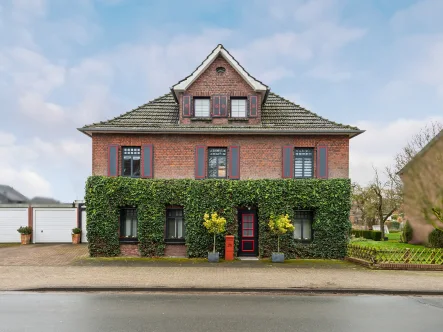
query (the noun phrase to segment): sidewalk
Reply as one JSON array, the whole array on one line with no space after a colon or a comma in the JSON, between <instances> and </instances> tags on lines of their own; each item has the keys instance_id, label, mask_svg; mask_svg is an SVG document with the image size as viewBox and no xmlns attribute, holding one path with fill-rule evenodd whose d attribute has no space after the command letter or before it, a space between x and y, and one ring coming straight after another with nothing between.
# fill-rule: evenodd
<instances>
[{"instance_id":1,"label":"sidewalk","mask_svg":"<svg viewBox=\"0 0 443 332\"><path fill-rule=\"evenodd\" d=\"M403 271L377 271L346 265L339 268L313 267L304 268L287 264L280 266L262 264L253 266L238 262L234 264L218 264L214 265L204 264L148 264L141 266L0 266L0 290L21 290L41 288L180 288L241 288L247 290L308 288L313 290L320 289L338 290L342 289L379 290L434 291L443 292L443 272Z\"/></svg>"}]
</instances>

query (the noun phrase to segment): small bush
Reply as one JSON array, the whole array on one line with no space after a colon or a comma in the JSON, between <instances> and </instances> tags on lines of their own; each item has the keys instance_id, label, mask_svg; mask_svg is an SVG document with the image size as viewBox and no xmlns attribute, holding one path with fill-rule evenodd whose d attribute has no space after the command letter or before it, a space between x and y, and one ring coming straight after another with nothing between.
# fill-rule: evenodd
<instances>
[{"instance_id":1,"label":"small bush","mask_svg":"<svg viewBox=\"0 0 443 332\"><path fill-rule=\"evenodd\" d=\"M405 243L407 243L412 240L413 234L413 230L409 222L410 221L406 221L404 226L402 234L400 238L400 242Z\"/></svg>"},{"instance_id":2,"label":"small bush","mask_svg":"<svg viewBox=\"0 0 443 332\"><path fill-rule=\"evenodd\" d=\"M429 234L428 238L428 242L430 247L437 248L443 248L443 231L439 229L435 229Z\"/></svg>"},{"instance_id":3,"label":"small bush","mask_svg":"<svg viewBox=\"0 0 443 332\"><path fill-rule=\"evenodd\" d=\"M382 237L381 231L372 231L372 239L375 241L381 241Z\"/></svg>"},{"instance_id":4,"label":"small bush","mask_svg":"<svg viewBox=\"0 0 443 332\"><path fill-rule=\"evenodd\" d=\"M372 231L368 230L352 230L351 234L358 238L363 238L372 240L373 239L372 235Z\"/></svg>"},{"instance_id":5,"label":"small bush","mask_svg":"<svg viewBox=\"0 0 443 332\"><path fill-rule=\"evenodd\" d=\"M32 227L26 226L22 226L18 229L17 230L18 232L23 235L28 235L32 234Z\"/></svg>"},{"instance_id":6,"label":"small bush","mask_svg":"<svg viewBox=\"0 0 443 332\"><path fill-rule=\"evenodd\" d=\"M79 228L73 228L72 230L72 234L81 234L82 230Z\"/></svg>"},{"instance_id":7,"label":"small bush","mask_svg":"<svg viewBox=\"0 0 443 332\"><path fill-rule=\"evenodd\" d=\"M388 226L388 228L396 230L400 229L400 222L396 221L391 221L390 226L389 228Z\"/></svg>"}]
</instances>

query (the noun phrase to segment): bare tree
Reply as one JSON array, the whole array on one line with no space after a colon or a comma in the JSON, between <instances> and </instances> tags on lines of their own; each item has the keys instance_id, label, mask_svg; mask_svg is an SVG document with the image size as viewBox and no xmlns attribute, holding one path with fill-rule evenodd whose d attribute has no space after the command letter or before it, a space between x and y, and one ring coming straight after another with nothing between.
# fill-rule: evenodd
<instances>
[{"instance_id":1,"label":"bare tree","mask_svg":"<svg viewBox=\"0 0 443 332\"><path fill-rule=\"evenodd\" d=\"M386 170L387 180L382 180L379 175L379 171L374 167L374 178L370 186L371 189L376 196L376 201L375 205L380 226L381 233L382 237L382 241L384 241L384 226L385 222L395 211L399 209L402 203L402 196L393 178L392 172L388 167Z\"/></svg>"},{"instance_id":2,"label":"bare tree","mask_svg":"<svg viewBox=\"0 0 443 332\"><path fill-rule=\"evenodd\" d=\"M352 200L356 210L360 212L360 216L363 223L365 227L371 226L374 224L376 215L376 197L370 187L363 187L356 183L352 184Z\"/></svg>"}]
</instances>

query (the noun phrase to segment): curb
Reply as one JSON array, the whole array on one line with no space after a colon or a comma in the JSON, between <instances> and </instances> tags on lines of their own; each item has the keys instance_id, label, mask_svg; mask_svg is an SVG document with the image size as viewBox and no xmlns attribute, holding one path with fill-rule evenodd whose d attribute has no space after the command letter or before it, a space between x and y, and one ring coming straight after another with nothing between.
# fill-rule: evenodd
<instances>
[{"instance_id":1,"label":"curb","mask_svg":"<svg viewBox=\"0 0 443 332\"><path fill-rule=\"evenodd\" d=\"M122 293L141 292L152 293L156 292L165 293L260 293L264 294L267 293L297 295L307 294L314 295L328 294L333 295L337 294L358 295L395 295L399 296L403 295L416 296L443 296L443 290L400 290L378 289L361 289L343 288L339 289L323 288L215 288L193 287L175 287L173 288L165 287L80 287L44 287L40 288L17 289L13 291L20 292L115 292Z\"/></svg>"}]
</instances>

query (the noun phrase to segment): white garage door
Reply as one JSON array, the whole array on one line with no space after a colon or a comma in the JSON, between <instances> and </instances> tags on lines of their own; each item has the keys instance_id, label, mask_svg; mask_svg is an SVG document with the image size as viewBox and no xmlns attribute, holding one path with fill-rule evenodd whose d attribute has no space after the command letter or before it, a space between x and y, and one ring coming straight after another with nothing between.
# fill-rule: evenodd
<instances>
[{"instance_id":1,"label":"white garage door","mask_svg":"<svg viewBox=\"0 0 443 332\"><path fill-rule=\"evenodd\" d=\"M87 243L87 238L86 233L87 235L86 224L87 221L86 216L86 211L84 210L83 209L81 215L82 227L81 242L83 243Z\"/></svg>"},{"instance_id":2,"label":"white garage door","mask_svg":"<svg viewBox=\"0 0 443 332\"><path fill-rule=\"evenodd\" d=\"M71 236L73 228L77 227L77 212L75 208L34 208L34 243L69 243L73 241Z\"/></svg>"},{"instance_id":3,"label":"white garage door","mask_svg":"<svg viewBox=\"0 0 443 332\"><path fill-rule=\"evenodd\" d=\"M28 208L0 208L0 243L15 243L20 242L20 235L16 230L21 226L28 226Z\"/></svg>"}]
</instances>

